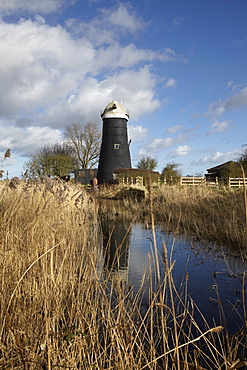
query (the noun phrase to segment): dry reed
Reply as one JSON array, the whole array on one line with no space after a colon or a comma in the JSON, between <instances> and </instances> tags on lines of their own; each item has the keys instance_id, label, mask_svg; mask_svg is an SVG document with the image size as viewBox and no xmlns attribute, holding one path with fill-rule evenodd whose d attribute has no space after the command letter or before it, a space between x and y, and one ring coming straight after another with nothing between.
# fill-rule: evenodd
<instances>
[{"instance_id":1,"label":"dry reed","mask_svg":"<svg viewBox=\"0 0 247 370\"><path fill-rule=\"evenodd\" d=\"M113 276L104 274L101 235L98 220L98 200L81 187L50 181L40 184L22 183L14 190L2 183L0 188L1 224L0 245L1 283L0 314L0 369L39 369L119 369L150 369L165 370L234 369L234 364L241 365L238 354L243 345L244 330L238 337L238 341L229 340L224 342L224 335L218 332L218 327L210 328L205 325L205 331L198 327L192 315L196 308L193 301L187 296L187 286L185 281L183 290L177 291L172 275L174 262L168 258L164 244L163 259L163 269L157 275L157 279L153 282L150 257L150 270L143 278L139 291L135 292L133 287L123 282L118 274ZM144 306L142 301L143 291L148 289L149 293L148 305ZM155 194L151 193L151 197L155 209Z\"/></svg>"},{"instance_id":2,"label":"dry reed","mask_svg":"<svg viewBox=\"0 0 247 370\"><path fill-rule=\"evenodd\" d=\"M230 248L232 252L240 253L245 256L245 245L247 244L246 221L246 202L243 198L243 189L231 189L223 187L218 188L197 186L191 187L182 187L174 185L175 186L167 186L153 187L153 212L156 222L163 222L167 231L176 232L198 240L205 240L222 246L226 246ZM122 199L122 205L128 211L130 219L134 215L150 223L150 208L148 195L141 201L131 197L126 186L125 192L121 187L115 186L115 193L112 189L112 199ZM141 188L146 194L147 188ZM104 188L101 193L104 194Z\"/></svg>"}]
</instances>

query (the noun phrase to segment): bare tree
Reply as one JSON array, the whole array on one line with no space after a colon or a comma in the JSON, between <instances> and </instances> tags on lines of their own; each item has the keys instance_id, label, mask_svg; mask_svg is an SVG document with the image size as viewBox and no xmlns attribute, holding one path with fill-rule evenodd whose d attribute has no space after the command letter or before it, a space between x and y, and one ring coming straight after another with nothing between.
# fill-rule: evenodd
<instances>
[{"instance_id":1,"label":"bare tree","mask_svg":"<svg viewBox=\"0 0 247 370\"><path fill-rule=\"evenodd\" d=\"M66 126L64 135L73 149L76 156L82 168L86 169L88 168L92 168L98 163L99 159L100 150L101 142L101 134L97 125L91 122L90 122L85 125L78 123L73 123L72 125Z\"/></svg>"}]
</instances>

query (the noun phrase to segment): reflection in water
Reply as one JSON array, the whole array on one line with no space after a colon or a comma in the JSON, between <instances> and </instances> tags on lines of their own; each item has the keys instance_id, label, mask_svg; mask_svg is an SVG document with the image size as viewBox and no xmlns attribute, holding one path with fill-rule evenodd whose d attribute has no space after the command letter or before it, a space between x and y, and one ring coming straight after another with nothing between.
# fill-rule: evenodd
<instances>
[{"instance_id":1,"label":"reflection in water","mask_svg":"<svg viewBox=\"0 0 247 370\"><path fill-rule=\"evenodd\" d=\"M179 288L183 283L185 276L188 284L188 294L199 308L209 325L215 324L220 325L222 321L222 308L224 311L225 319L227 322L228 330L233 333L238 331L243 324L245 308L241 299L243 291L241 285L245 277L247 266L242 260L234 257L228 256L218 250L216 256L216 247L214 253L206 248L195 246L184 239L176 239L170 234L166 234L161 228L156 227L156 239L159 251L160 259L160 267L161 275L164 268L162 259L163 253L162 241L165 241L168 257L174 261L173 278L175 285ZM103 242L104 250L104 270L109 274L111 278L117 275L121 280L129 283L134 287L134 291L138 291L144 272L148 270L151 262L151 269L155 275L155 268L148 256L152 256L153 252L153 238L151 230L145 228L143 224L136 223L130 226L129 222L122 220L108 221L102 221ZM144 293L143 300L148 299Z\"/></svg>"},{"instance_id":2,"label":"reflection in water","mask_svg":"<svg viewBox=\"0 0 247 370\"><path fill-rule=\"evenodd\" d=\"M101 224L103 237L103 244L104 266L104 270L109 272L113 277L117 273L121 280L127 281L128 277L129 251L129 246L131 227L129 222L120 219L118 220L103 220Z\"/></svg>"},{"instance_id":3,"label":"reflection in water","mask_svg":"<svg viewBox=\"0 0 247 370\"><path fill-rule=\"evenodd\" d=\"M246 305L242 300L242 294L246 295L246 291L242 287L246 276L247 264L242 259L227 255L219 248L217 254L208 248L204 248L198 244L196 248L193 244L184 238L176 238L171 234L167 234L158 227L156 229L156 238L160 256L160 270L162 271L164 267L162 262L163 250L163 241L165 242L167 250L168 258L175 262L172 272L174 282L177 288L181 287L186 278L188 286L188 294L199 308L209 325L221 325L223 316L227 323L227 326L230 333L235 333L244 325ZM137 290L144 270L149 266L148 254L152 254L152 231L144 229L144 225L136 223L132 228L129 251L130 255L129 268L129 283L134 285ZM195 315L196 320L200 320L201 315Z\"/></svg>"}]
</instances>

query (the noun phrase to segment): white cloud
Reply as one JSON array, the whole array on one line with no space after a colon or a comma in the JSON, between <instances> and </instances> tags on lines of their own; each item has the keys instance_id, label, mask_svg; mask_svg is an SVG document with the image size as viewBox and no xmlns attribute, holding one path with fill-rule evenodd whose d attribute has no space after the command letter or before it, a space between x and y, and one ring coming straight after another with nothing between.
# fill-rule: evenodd
<instances>
[{"instance_id":1,"label":"white cloud","mask_svg":"<svg viewBox=\"0 0 247 370\"><path fill-rule=\"evenodd\" d=\"M172 103L172 100L170 98L166 97L162 100L162 104L164 105L168 105Z\"/></svg>"},{"instance_id":2,"label":"white cloud","mask_svg":"<svg viewBox=\"0 0 247 370\"><path fill-rule=\"evenodd\" d=\"M177 27L180 27L182 24L184 20L184 18L177 16L179 17L175 17L173 20L173 25Z\"/></svg>"},{"instance_id":3,"label":"white cloud","mask_svg":"<svg viewBox=\"0 0 247 370\"><path fill-rule=\"evenodd\" d=\"M149 148L155 151L157 151L161 149L166 149L170 147L170 146L174 144L174 139L173 139L169 137L168 138L162 139L163 138L158 138L154 139L150 145L149 144Z\"/></svg>"},{"instance_id":4,"label":"white cloud","mask_svg":"<svg viewBox=\"0 0 247 370\"><path fill-rule=\"evenodd\" d=\"M137 154L139 156L150 156L154 157L158 154L159 155L163 150L168 148L174 144L174 139L173 139L169 137L164 139L162 138L157 138L153 140L150 144L147 144L140 149Z\"/></svg>"},{"instance_id":5,"label":"white cloud","mask_svg":"<svg viewBox=\"0 0 247 370\"><path fill-rule=\"evenodd\" d=\"M238 48L240 48L244 46L245 46L245 45L247 42L247 38L243 38L245 39L235 39L234 42L234 46Z\"/></svg>"},{"instance_id":6,"label":"white cloud","mask_svg":"<svg viewBox=\"0 0 247 370\"><path fill-rule=\"evenodd\" d=\"M137 70L124 70L119 73L115 73L114 75L99 83L99 88L103 93L104 97L103 101L107 103L111 100L116 99L124 102L124 106L130 111L130 120L137 120L142 115L148 114L160 107L160 102L154 98L155 94L154 88L156 81L150 70L149 66L146 66Z\"/></svg>"},{"instance_id":7,"label":"white cloud","mask_svg":"<svg viewBox=\"0 0 247 370\"><path fill-rule=\"evenodd\" d=\"M174 126L173 126L167 129L165 133L166 135L166 133L170 133L175 134L180 131L183 127L182 125L176 125Z\"/></svg>"},{"instance_id":8,"label":"white cloud","mask_svg":"<svg viewBox=\"0 0 247 370\"><path fill-rule=\"evenodd\" d=\"M129 3L121 4L113 10L113 8L105 9L106 8L100 10L98 15L89 22L80 22L76 19L69 19L66 23L67 28L74 34L80 37L84 37L94 45L102 48L100 51L101 62L105 59L112 62L111 66L114 66L115 59L120 61L120 66L123 61L126 68L125 60L129 62L133 60L138 61L156 61L166 62L179 60L183 57L176 55L176 51L170 48L165 48L157 51L146 49L137 49L133 43L123 47L119 47L119 40L127 33L133 35L146 28L150 24L145 22L132 11ZM170 82L170 84L174 84L175 80ZM113 54L116 58L111 58Z\"/></svg>"},{"instance_id":9,"label":"white cloud","mask_svg":"<svg viewBox=\"0 0 247 370\"><path fill-rule=\"evenodd\" d=\"M29 123L33 122L54 127L63 127L70 120L99 120L99 112L110 99L122 99L129 103L132 119L151 112L160 106L160 102L154 98L155 77L148 66L131 70L125 69L135 67L141 62L148 61L159 56L149 51L139 50L132 44L122 48L120 46L96 49L86 38L73 39L69 33L60 26L51 27L41 22L28 21L22 21L17 24L0 23L0 54L1 58L0 71L0 117L14 118L20 122L22 117L32 117ZM102 80L95 78L99 72L110 68L109 75L105 74Z\"/></svg>"},{"instance_id":10,"label":"white cloud","mask_svg":"<svg viewBox=\"0 0 247 370\"><path fill-rule=\"evenodd\" d=\"M168 149L177 144L183 143L187 143L191 138L191 134L186 132L181 134L177 135L173 138L169 137L163 138L156 138L151 141L151 138L145 137L149 140L142 147L140 151L139 149L138 155L149 155L153 156L157 155L162 156L165 152L166 149ZM186 144L180 145L173 151L168 155L169 157L184 156L188 154L192 149ZM178 125L171 127L167 130L165 134L169 133L176 134L182 129L183 125Z\"/></svg>"},{"instance_id":11,"label":"white cloud","mask_svg":"<svg viewBox=\"0 0 247 370\"><path fill-rule=\"evenodd\" d=\"M0 147L0 153L5 153L7 149L11 149L11 157L6 159L2 164L3 168L5 171L4 177L9 173L10 178L14 176L19 176L23 170L23 164L28 160L29 156L35 152L38 149L50 144L53 145L54 143L63 142L63 136L59 130L54 130L48 127L28 127L24 129L22 128L10 126L1 126Z\"/></svg>"},{"instance_id":12,"label":"white cloud","mask_svg":"<svg viewBox=\"0 0 247 370\"><path fill-rule=\"evenodd\" d=\"M235 109L247 108L247 87L246 87L242 89L232 97L226 100L225 109L228 111Z\"/></svg>"},{"instance_id":13,"label":"white cloud","mask_svg":"<svg viewBox=\"0 0 247 370\"><path fill-rule=\"evenodd\" d=\"M103 18L107 20L111 24L115 26L117 26L123 29L134 34L135 33L142 29L145 25L144 21L141 18L137 17L135 13L131 11L130 4L130 3L123 4L119 3L121 4L114 10L110 9L106 9L106 8L102 10L103 16Z\"/></svg>"},{"instance_id":14,"label":"white cloud","mask_svg":"<svg viewBox=\"0 0 247 370\"><path fill-rule=\"evenodd\" d=\"M148 26L148 23L146 23L139 17L136 14L131 8L130 3L122 3L115 7L111 7L107 8L99 9L98 14L91 20L86 22L82 22L74 18L67 20L66 25L74 34L78 35L82 35L88 39L96 45L109 44L111 45L121 37L131 34L131 35L135 35Z\"/></svg>"},{"instance_id":15,"label":"white cloud","mask_svg":"<svg viewBox=\"0 0 247 370\"><path fill-rule=\"evenodd\" d=\"M1 132L0 147L3 151L7 148L12 149L21 156L28 155L39 147L62 139L62 131L65 126L74 122L85 123L91 121L101 125L100 111L113 99L121 101L130 112L130 123L129 132L134 143L147 136L147 130L141 126L134 126L132 122L160 108L162 102L156 96L155 90L159 80L154 73L155 69L154 63L158 61L162 63L179 59L173 49L167 48L161 50L141 49L134 44L134 37L148 25L132 10L130 3L124 3L112 8L99 10L98 15L89 21L79 23L75 20L69 20L67 29L60 25L52 26L46 23L45 15L71 4L72 0L8 0L0 3L0 11L5 15L20 11L33 12L33 20L21 18L17 23L5 23L4 16L0 22L0 127ZM154 151L171 146L172 139L155 139L148 149ZM173 79L167 79L167 87L174 87L177 82ZM123 44L129 34L132 34L132 42ZM125 22L121 21L124 14Z\"/></svg>"},{"instance_id":16,"label":"white cloud","mask_svg":"<svg viewBox=\"0 0 247 370\"><path fill-rule=\"evenodd\" d=\"M224 113L228 111L244 109L247 108L247 87L244 87L244 88L240 90L231 97L225 100L226 101L219 100L211 104L210 104L208 109L207 114L211 115L215 117L220 116Z\"/></svg>"},{"instance_id":17,"label":"white cloud","mask_svg":"<svg viewBox=\"0 0 247 370\"><path fill-rule=\"evenodd\" d=\"M90 68L90 63L94 56L94 52L91 46L84 40L73 41L67 32L59 26L55 27L51 27L34 22L28 21L23 21L17 24L0 24L0 54L1 58L0 71L0 116L12 117L16 114L25 113L32 113L41 107L52 105L75 89L78 83L78 78L82 79ZM77 58L73 58L76 53Z\"/></svg>"},{"instance_id":18,"label":"white cloud","mask_svg":"<svg viewBox=\"0 0 247 370\"><path fill-rule=\"evenodd\" d=\"M227 88L231 88L233 85L234 81L233 80L229 80L228 82L227 80Z\"/></svg>"},{"instance_id":19,"label":"white cloud","mask_svg":"<svg viewBox=\"0 0 247 370\"><path fill-rule=\"evenodd\" d=\"M228 120L222 121L221 122L217 120L218 121L215 121L211 126L211 130L210 128L209 134L215 133L219 133L219 134L223 133L229 128L231 121L232 120Z\"/></svg>"},{"instance_id":20,"label":"white cloud","mask_svg":"<svg viewBox=\"0 0 247 370\"><path fill-rule=\"evenodd\" d=\"M58 130L47 127L28 127L24 129L17 127L6 126L1 128L0 149L1 151L5 151L9 148L14 153L18 153L22 156L28 156L32 153L38 148L48 144L52 144L63 141L63 137L60 131Z\"/></svg>"},{"instance_id":21,"label":"white cloud","mask_svg":"<svg viewBox=\"0 0 247 370\"><path fill-rule=\"evenodd\" d=\"M230 151L223 153L219 151L217 151L210 153L210 154L192 161L191 165L207 165L207 166L219 164L232 160L236 160L239 156L241 154L241 150L239 149L235 149L237 150Z\"/></svg>"},{"instance_id":22,"label":"white cloud","mask_svg":"<svg viewBox=\"0 0 247 370\"><path fill-rule=\"evenodd\" d=\"M171 157L184 156L188 154L191 150L191 149L192 148L187 145L181 145L183 146L178 146L175 151L171 152L169 156Z\"/></svg>"},{"instance_id":23,"label":"white cloud","mask_svg":"<svg viewBox=\"0 0 247 370\"><path fill-rule=\"evenodd\" d=\"M214 117L221 116L225 111L225 102L221 100L219 100L215 102L210 104L208 109L207 114L212 115Z\"/></svg>"},{"instance_id":24,"label":"white cloud","mask_svg":"<svg viewBox=\"0 0 247 370\"><path fill-rule=\"evenodd\" d=\"M169 87L173 88L176 88L177 84L177 81L175 79L171 78L169 78L166 82L164 86L166 88L171 88Z\"/></svg>"},{"instance_id":25,"label":"white cloud","mask_svg":"<svg viewBox=\"0 0 247 370\"><path fill-rule=\"evenodd\" d=\"M22 0L1 0L0 5L0 12L3 14L9 14L15 12L24 11L26 12L37 13L37 12L45 15L59 10L60 9L66 6L69 6L79 0Z\"/></svg>"},{"instance_id":26,"label":"white cloud","mask_svg":"<svg viewBox=\"0 0 247 370\"><path fill-rule=\"evenodd\" d=\"M128 125L128 138L132 140L130 141L133 143L141 141L148 135L148 130L140 125L132 126L134 125Z\"/></svg>"},{"instance_id":27,"label":"white cloud","mask_svg":"<svg viewBox=\"0 0 247 370\"><path fill-rule=\"evenodd\" d=\"M137 156L139 157L143 156L147 156L149 153L147 149L143 148L142 148L138 151Z\"/></svg>"},{"instance_id":28,"label":"white cloud","mask_svg":"<svg viewBox=\"0 0 247 370\"><path fill-rule=\"evenodd\" d=\"M170 52L165 50L162 52L155 52L151 50L143 49L138 49L135 45L131 43L124 47L116 42L108 47L101 47L97 52L95 63L97 61L96 66L101 67L108 68L112 70L117 67L121 67L128 68L132 67L141 62L145 61L149 62L160 61L169 61L172 56L168 53ZM171 81L169 88L174 83Z\"/></svg>"}]
</instances>

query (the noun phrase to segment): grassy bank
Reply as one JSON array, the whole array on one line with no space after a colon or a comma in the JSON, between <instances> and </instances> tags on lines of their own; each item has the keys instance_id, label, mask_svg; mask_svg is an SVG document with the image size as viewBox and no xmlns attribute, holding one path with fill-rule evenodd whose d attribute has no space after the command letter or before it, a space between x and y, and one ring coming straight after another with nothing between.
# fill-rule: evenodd
<instances>
[{"instance_id":1,"label":"grassy bank","mask_svg":"<svg viewBox=\"0 0 247 370\"><path fill-rule=\"evenodd\" d=\"M7 183L2 183L0 189L0 220L1 224L0 245L1 283L0 314L0 369L42 370L61 369L112 369L203 370L235 369L245 365L239 355L245 356L245 326L233 337L227 336L227 330L220 327L210 328L204 321L204 327L200 329L194 319L194 313L197 309L194 303L187 295L187 281L177 291L172 277L173 263L166 254L165 245L163 249L163 268L162 275L157 271L155 282L149 270L143 278L140 290L135 294L132 287L119 280L116 275L113 281L103 270L102 240L98 220L98 201L84 188L57 182L47 181L46 183L30 185L23 183L11 189ZM108 201L108 218L121 210L124 203L127 214L150 216L147 201L137 202L124 198L114 210L110 211ZM167 222L171 224L172 201L168 201L168 194L153 194L154 215L167 215ZM149 302L143 307L142 296L144 288L149 290ZM101 211L106 211L106 205L100 204ZM171 208L168 213L168 202ZM173 192L175 204L176 198Z\"/></svg>"},{"instance_id":2,"label":"grassy bank","mask_svg":"<svg viewBox=\"0 0 247 370\"><path fill-rule=\"evenodd\" d=\"M244 196L242 189L215 188L209 187L190 187L166 186L152 189L151 194L145 188L145 199L138 198L138 193L134 196L127 188L124 190L116 186L115 190L111 189L102 189L101 196L116 199L120 199L119 204L123 205L130 218L135 217L149 222L150 218L150 197L151 195L153 212L156 222L163 222L167 231L171 231L192 237L198 240L204 240L228 247L237 252L245 253L247 242L247 233Z\"/></svg>"}]
</instances>

